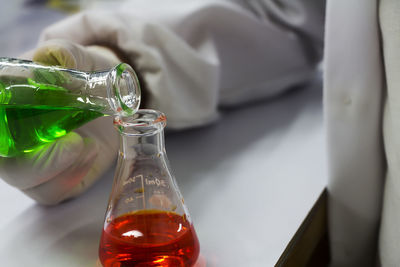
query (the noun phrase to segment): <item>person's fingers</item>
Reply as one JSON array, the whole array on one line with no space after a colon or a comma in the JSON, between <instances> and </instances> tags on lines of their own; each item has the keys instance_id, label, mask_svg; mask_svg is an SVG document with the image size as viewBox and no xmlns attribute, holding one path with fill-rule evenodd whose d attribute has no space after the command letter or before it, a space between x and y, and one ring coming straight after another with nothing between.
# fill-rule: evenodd
<instances>
[{"instance_id":1,"label":"person's fingers","mask_svg":"<svg viewBox=\"0 0 400 267\"><path fill-rule=\"evenodd\" d=\"M17 57L20 59L28 60L32 60L33 56L35 52L35 49L34 49L27 51Z\"/></svg>"},{"instance_id":2,"label":"person's fingers","mask_svg":"<svg viewBox=\"0 0 400 267\"><path fill-rule=\"evenodd\" d=\"M121 61L115 53L110 49L105 47L93 45L94 46L87 46L86 49L88 58L89 56L92 60L92 70L102 70L111 68L115 66L120 63L121 63Z\"/></svg>"},{"instance_id":3,"label":"person's fingers","mask_svg":"<svg viewBox=\"0 0 400 267\"><path fill-rule=\"evenodd\" d=\"M33 188L23 191L28 195L40 203L50 205L56 204L62 201L79 195L85 191L113 164L117 154L119 141L118 133L112 126L112 117L102 117L90 122L75 131L86 141L90 140L90 142L85 142L85 146L81 156L76 161L76 163L66 170L47 182Z\"/></svg>"},{"instance_id":4,"label":"person's fingers","mask_svg":"<svg viewBox=\"0 0 400 267\"><path fill-rule=\"evenodd\" d=\"M102 153L101 154L116 154L118 150L119 140L119 135L117 130L113 126L113 116L105 116L96 119L87 123L83 126L75 130L80 136L85 137L89 137L95 140L99 144L101 144L100 148Z\"/></svg>"},{"instance_id":5,"label":"person's fingers","mask_svg":"<svg viewBox=\"0 0 400 267\"><path fill-rule=\"evenodd\" d=\"M33 61L39 62L48 65L55 65L62 66L68 68L77 68L78 64L76 58L80 58L83 50L81 47L69 41L65 40L55 39L57 40L52 40L48 41L41 46L36 49L33 56Z\"/></svg>"},{"instance_id":6,"label":"person's fingers","mask_svg":"<svg viewBox=\"0 0 400 267\"><path fill-rule=\"evenodd\" d=\"M49 205L56 204L62 201L76 196L87 190L114 162L117 154L119 141L118 133L112 126L112 117L102 117L90 122L75 131L85 140L85 146L80 156L76 161L76 163L66 170L47 182L33 188L28 189L23 192L40 203Z\"/></svg>"},{"instance_id":7,"label":"person's fingers","mask_svg":"<svg viewBox=\"0 0 400 267\"><path fill-rule=\"evenodd\" d=\"M81 136L74 132L72 132L51 143L44 144L31 152L17 157L9 158L0 158L0 177L9 184L20 189L24 189L36 186L45 182L51 179L70 167L75 163L77 159L84 149L85 145Z\"/></svg>"},{"instance_id":8,"label":"person's fingers","mask_svg":"<svg viewBox=\"0 0 400 267\"><path fill-rule=\"evenodd\" d=\"M75 196L73 188L80 184L85 183L84 179L92 167L97 155L97 145L92 139L84 139L84 147L81 152L81 153L76 159L75 163L51 179L34 187L23 190L22 191L40 204L49 205L59 204L62 201Z\"/></svg>"},{"instance_id":9,"label":"person's fingers","mask_svg":"<svg viewBox=\"0 0 400 267\"><path fill-rule=\"evenodd\" d=\"M56 65L68 68L77 69L85 71L103 70L108 69L118 64L120 61L116 55L110 50L106 48L98 46L93 46L85 47L67 40L59 39L53 39L55 40L50 40L44 43L38 48L36 50L33 56L34 61L49 65Z\"/></svg>"},{"instance_id":10,"label":"person's fingers","mask_svg":"<svg viewBox=\"0 0 400 267\"><path fill-rule=\"evenodd\" d=\"M80 194L92 185L105 171L109 169L114 162L117 155L118 150L119 140L118 132L112 126L112 117L103 117L88 123L84 126L76 130L81 136L87 136L91 138L96 142L98 151L97 156L93 163L91 168L83 179L81 183L77 184L69 193L69 198Z\"/></svg>"}]
</instances>

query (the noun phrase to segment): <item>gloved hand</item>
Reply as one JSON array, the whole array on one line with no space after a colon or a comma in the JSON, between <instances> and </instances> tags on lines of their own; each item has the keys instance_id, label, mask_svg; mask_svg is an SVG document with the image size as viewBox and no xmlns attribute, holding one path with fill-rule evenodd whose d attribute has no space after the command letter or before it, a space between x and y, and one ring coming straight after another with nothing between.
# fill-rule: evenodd
<instances>
[{"instance_id":1,"label":"gloved hand","mask_svg":"<svg viewBox=\"0 0 400 267\"><path fill-rule=\"evenodd\" d=\"M112 127L112 117L101 117L52 142L38 148L32 152L13 158L0 158L0 177L13 186L18 188L39 203L51 205L76 196L83 192L93 184L112 164L117 154L118 146L118 132ZM118 64L120 61L111 50L102 47L94 46L83 47L65 40L51 40L43 44L29 55L35 61L50 65L55 65L87 71L108 69Z\"/></svg>"}]
</instances>

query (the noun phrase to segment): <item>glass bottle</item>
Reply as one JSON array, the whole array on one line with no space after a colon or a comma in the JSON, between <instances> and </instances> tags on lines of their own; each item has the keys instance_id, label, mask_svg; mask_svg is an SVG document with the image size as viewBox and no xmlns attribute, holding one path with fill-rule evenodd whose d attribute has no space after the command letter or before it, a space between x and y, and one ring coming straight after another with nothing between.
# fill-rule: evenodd
<instances>
[{"instance_id":1,"label":"glass bottle","mask_svg":"<svg viewBox=\"0 0 400 267\"><path fill-rule=\"evenodd\" d=\"M42 144L50 142L59 137L91 120L101 116L118 114L126 116L135 113L140 104L140 89L136 74L129 65L122 63L110 70L95 72L85 72L52 66L44 66L30 61L8 58L0 58L0 156L11 157L25 152L29 152Z\"/></svg>"},{"instance_id":2,"label":"glass bottle","mask_svg":"<svg viewBox=\"0 0 400 267\"><path fill-rule=\"evenodd\" d=\"M99 258L104 267L117 266L163 266L184 267L193 266L199 254L199 243L188 211L170 169L164 145L164 128L166 124L166 118L164 114L158 111L141 109L132 117L114 117L114 124L120 133L120 147L117 167L106 213L99 249Z\"/></svg>"}]
</instances>

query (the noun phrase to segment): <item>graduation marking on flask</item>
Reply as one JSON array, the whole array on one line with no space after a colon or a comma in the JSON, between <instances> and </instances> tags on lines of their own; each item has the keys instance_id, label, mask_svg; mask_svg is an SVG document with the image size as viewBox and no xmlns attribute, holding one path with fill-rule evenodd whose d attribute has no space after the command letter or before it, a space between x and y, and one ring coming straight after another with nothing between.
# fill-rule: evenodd
<instances>
[{"instance_id":1,"label":"graduation marking on flask","mask_svg":"<svg viewBox=\"0 0 400 267\"><path fill-rule=\"evenodd\" d=\"M157 178L149 179L151 178L145 178L146 185L156 185L158 187L167 187L167 185L165 181L166 180L162 180Z\"/></svg>"},{"instance_id":2,"label":"graduation marking on flask","mask_svg":"<svg viewBox=\"0 0 400 267\"><path fill-rule=\"evenodd\" d=\"M123 183L122 181L122 186L125 187L131 185L133 184L131 183L135 183L139 182L140 186L131 191L137 194L139 194L134 197L132 196L127 197L124 201L127 205L129 203L135 202L135 199L142 199L143 205L144 208L145 206L145 197L144 182L144 178L142 174L127 178Z\"/></svg>"}]
</instances>

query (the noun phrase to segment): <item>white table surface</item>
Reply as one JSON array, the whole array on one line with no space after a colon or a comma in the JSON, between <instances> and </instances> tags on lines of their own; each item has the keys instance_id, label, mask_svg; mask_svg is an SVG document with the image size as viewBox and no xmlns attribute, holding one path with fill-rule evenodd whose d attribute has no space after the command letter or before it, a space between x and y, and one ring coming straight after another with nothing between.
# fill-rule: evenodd
<instances>
[{"instance_id":1,"label":"white table surface","mask_svg":"<svg viewBox=\"0 0 400 267\"><path fill-rule=\"evenodd\" d=\"M322 118L322 91L320 82L268 101L222 112L221 120L216 124L201 128L166 134L167 153L180 188L195 224L201 247L201 252L207 260L207 266L274 266L281 254L326 185L325 141ZM95 186L78 198L54 207L45 207L38 205L21 193L0 180L0 250L1 266L59 267L84 266L96 266L98 245L106 206L111 187L114 169L110 169ZM6 40L0 39L0 56L14 56L21 51L19 46L4 46ZM33 32L22 38L15 32L8 35L15 39L35 39ZM37 32L46 23L42 22L33 24ZM47 17L54 21L60 15L52 13ZM8 31L0 26L0 33Z\"/></svg>"}]
</instances>

